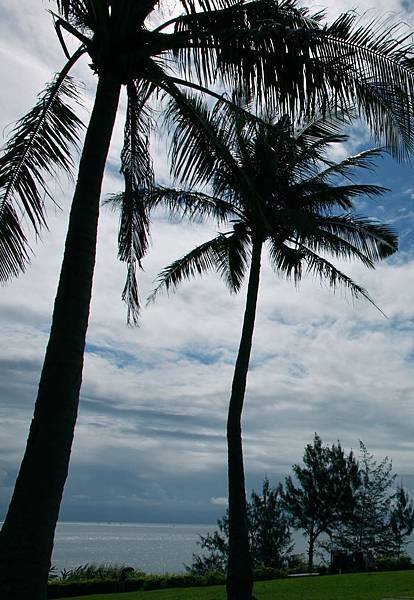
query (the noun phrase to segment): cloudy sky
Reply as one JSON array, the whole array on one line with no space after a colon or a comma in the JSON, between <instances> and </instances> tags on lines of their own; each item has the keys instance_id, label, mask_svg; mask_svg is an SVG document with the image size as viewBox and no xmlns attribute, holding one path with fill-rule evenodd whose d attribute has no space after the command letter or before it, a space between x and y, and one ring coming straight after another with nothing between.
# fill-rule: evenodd
<instances>
[{"instance_id":1,"label":"cloudy sky","mask_svg":"<svg viewBox=\"0 0 414 600\"><path fill-rule=\"evenodd\" d=\"M120 299L125 271L116 258L117 217L103 208L100 223L98 253L80 409L70 471L61 512L62 520L197 522L213 522L223 511L226 493L226 413L246 289L236 297L214 275L183 285L173 297L163 297L143 312L139 329L125 325L125 308ZM335 295L316 281L304 281L298 289L276 277L264 262L244 422L245 453L248 488L258 487L265 473L275 482L301 458L304 446L317 431L328 444L340 439L345 448L357 449L361 439L377 457L390 456L396 469L410 488L414 489L414 234L414 177L412 169L384 158L370 179L393 190L380 200L360 203L359 212L393 224L400 234L400 253L371 273L356 264L342 265L346 272L367 288L388 319L366 303L354 303L340 292ZM53 192L62 210L49 207L49 230L34 246L33 262L25 275L0 289L0 327L3 335L0 350L0 519L5 513L23 452L48 335L67 222L71 182L52 183ZM48 13L50 2L0 0L0 130L6 138L9 124L30 108L43 85L64 62ZM145 299L160 268L215 232L214 224L173 224L162 212L153 218L153 245L140 278L141 294ZM119 155L122 138L122 106L109 157L104 194L120 190ZM392 18L414 25L414 3L410 0L376 0L376 8L393 12ZM85 82L83 117L86 121L95 83L84 61L74 73ZM168 181L163 137L154 139L154 155L159 181ZM370 142L361 128L354 128L349 151L356 152ZM355 0L330 2L330 11L359 7Z\"/></svg>"}]
</instances>

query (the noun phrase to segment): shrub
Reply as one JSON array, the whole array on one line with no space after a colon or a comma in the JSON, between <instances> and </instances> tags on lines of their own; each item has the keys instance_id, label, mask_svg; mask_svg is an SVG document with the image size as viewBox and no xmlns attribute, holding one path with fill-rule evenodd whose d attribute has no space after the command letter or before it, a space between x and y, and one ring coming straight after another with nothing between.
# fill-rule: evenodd
<instances>
[{"instance_id":1,"label":"shrub","mask_svg":"<svg viewBox=\"0 0 414 600\"><path fill-rule=\"evenodd\" d=\"M378 558L376 562L377 564L377 569L381 571L402 570L413 569L414 567L412 563L411 557L406 555L402 555L398 558L387 556L383 556Z\"/></svg>"},{"instance_id":2,"label":"shrub","mask_svg":"<svg viewBox=\"0 0 414 600\"><path fill-rule=\"evenodd\" d=\"M254 581L260 581L271 580L280 578L287 577L287 573L285 570L268 567L263 565L254 569Z\"/></svg>"}]
</instances>

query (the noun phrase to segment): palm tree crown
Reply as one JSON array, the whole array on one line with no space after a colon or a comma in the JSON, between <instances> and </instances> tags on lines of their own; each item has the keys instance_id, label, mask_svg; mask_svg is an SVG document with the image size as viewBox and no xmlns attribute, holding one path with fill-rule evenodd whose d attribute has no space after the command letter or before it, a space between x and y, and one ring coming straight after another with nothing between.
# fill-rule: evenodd
<instances>
[{"instance_id":1,"label":"palm tree crown","mask_svg":"<svg viewBox=\"0 0 414 600\"><path fill-rule=\"evenodd\" d=\"M325 156L331 144L344 142L349 138L340 132L344 125L339 118L329 120L317 119L307 124L294 124L288 116L268 120L252 119L245 114L223 107L210 111L198 101L192 100L207 124L217 132L217 140L228 151L219 153L211 146L207 153L204 140L193 138L193 143L189 144L190 121L184 123L180 115L181 130L175 132L172 150L174 174L187 183L196 181L210 185L211 193L155 187L143 194L144 203L151 207L165 201L170 208L194 215L207 215L231 223L231 229L204 243L162 271L151 299L161 290L173 288L186 278L208 270L217 270L232 292L239 290L249 265L249 251L254 241L267 245L271 264L277 273L298 282L304 273L316 275L334 288L342 284L355 296L369 297L366 291L336 267L327 257L360 261L372 269L375 262L395 253L398 240L390 227L354 214L355 200L362 196L376 197L387 191L378 185L355 183L350 179L356 169L370 169L382 150L378 148L368 150L334 164ZM184 152L184 137L187 141Z\"/></svg>"}]
</instances>

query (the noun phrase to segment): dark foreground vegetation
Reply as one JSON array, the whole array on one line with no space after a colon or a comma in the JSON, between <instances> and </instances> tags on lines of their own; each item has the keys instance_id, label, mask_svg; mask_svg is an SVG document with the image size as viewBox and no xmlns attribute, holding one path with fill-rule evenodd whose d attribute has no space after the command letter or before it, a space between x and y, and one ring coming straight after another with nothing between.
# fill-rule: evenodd
<instances>
[{"instance_id":1,"label":"dark foreground vegetation","mask_svg":"<svg viewBox=\"0 0 414 600\"><path fill-rule=\"evenodd\" d=\"M305 446L302 465L296 464L292 467L294 477L286 477L284 486L280 483L274 488L265 477L260 494L253 491L247 506L247 519L250 555L255 569L287 570L293 572L313 572L315 557L318 563L322 560L325 570L329 565L333 573L378 569L398 569L410 566L410 558L404 555L414 528L414 508L412 500L401 482L396 486L397 474L393 473L392 463L387 456L378 462L361 441L359 459L351 452L346 454L339 442L331 446L323 444L321 439L316 433L312 442ZM202 553L193 555L193 563L187 570L196 575L204 575L213 571L226 573L229 550L229 521L228 512L217 521L217 530L199 538ZM291 528L302 532L307 541L307 560L301 555L293 554Z\"/></svg>"},{"instance_id":2,"label":"dark foreground vegetation","mask_svg":"<svg viewBox=\"0 0 414 600\"><path fill-rule=\"evenodd\" d=\"M119 593L179 589L183 592L187 588L210 588L225 584L226 578L224 572L211 572L204 575L198 575L193 573L153 575L116 565L90 565L86 564L69 571L63 570L59 576L49 580L48 589L48 599L88 596L99 594L115 594ZM256 583L288 579L292 582L292 575L303 574L307 564L298 564L294 567L285 569L276 569L261 567L254 569L254 579ZM363 573L367 576L375 575L380 571L389 571L391 576L400 577L398 571L409 571L414 579L414 566L409 557L404 556L399 559L385 558L379 560L377 564L377 572ZM319 580L318 575L325 576L331 580L329 568L321 565L311 578L304 578L310 583L315 576ZM340 576L347 582L347 575Z\"/></svg>"},{"instance_id":3,"label":"dark foreground vegetation","mask_svg":"<svg viewBox=\"0 0 414 600\"><path fill-rule=\"evenodd\" d=\"M409 598L414 596L414 570L405 572L363 573L317 577L310 577L282 579L271 581L256 582L254 586L254 594L257 600L272 600L277 597L286 600L381 600L385 598ZM151 591L141 591L126 593L101 594L90 596L88 600L224 600L226 596L224 586L213 586L211 587L194 587L187 589L163 589Z\"/></svg>"}]
</instances>

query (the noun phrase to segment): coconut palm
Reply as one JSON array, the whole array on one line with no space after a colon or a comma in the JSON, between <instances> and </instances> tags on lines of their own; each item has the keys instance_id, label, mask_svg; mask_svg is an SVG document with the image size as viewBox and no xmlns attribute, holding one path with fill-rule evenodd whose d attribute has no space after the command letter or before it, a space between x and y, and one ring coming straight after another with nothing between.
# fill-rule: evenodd
<instances>
[{"instance_id":1,"label":"coconut palm","mask_svg":"<svg viewBox=\"0 0 414 600\"><path fill-rule=\"evenodd\" d=\"M227 151L205 153L205 144L190 136L191 124L185 125L181 118L181 129L176 133L173 148L173 172L184 182L195 179L211 186L211 195L192 190L187 199L185 190L155 188L147 195L149 203L166 201L171 206L178 200L175 210L194 210L194 214L214 215L221 220L226 217L230 227L175 261L161 272L151 300L162 290L172 290L185 279L210 271L216 271L225 281L232 292L238 292L248 273L247 295L241 337L234 371L227 423L228 461L229 549L227 591L229 600L251 600L252 574L249 552L241 428L241 424L256 311L263 250L267 248L271 265L278 275L299 282L304 274L312 275L326 282L333 290L342 285L354 296L371 300L366 291L329 260L329 255L337 259L358 260L372 269L375 262L391 255L397 248L397 238L389 227L354 214L354 200L362 196L374 197L384 193L384 188L375 185L359 184L347 180L357 168L372 168L372 162L381 152L377 149L369 150L335 164L326 158L331 144L346 141L347 137L338 132L343 123L332 121L316 121L298 130L290 118L284 116L273 122L253 121L230 111L211 111L200 105L200 115L217 134L217 139ZM182 144L184 138L188 145L184 152Z\"/></svg>"},{"instance_id":2,"label":"coconut palm","mask_svg":"<svg viewBox=\"0 0 414 600\"><path fill-rule=\"evenodd\" d=\"M353 101L374 130L396 154L412 150L412 96L414 80L410 59L411 47L401 32L374 24L359 27L354 14L343 15L330 25L325 25L322 13L311 14L294 0L255 0L247 3L237 0L179 0L182 13L161 24L156 18L158 6L164 3L153 0L58 0L53 3L56 29L68 62L40 97L36 107L18 122L0 161L0 278L5 281L25 268L29 255L23 222L31 224L37 234L45 223L44 200L48 179L61 169L71 170L70 147L78 138L80 124L72 104L78 93L68 73L84 54L97 78L97 88L81 156L49 340L27 446L8 513L0 535L0 594L7 598L44 598L55 527L66 477L77 414L94 265L100 192L105 165L122 86L126 88L128 103L125 126L125 143L121 158L125 187L125 212L136 229L138 242L124 251L129 270L124 294L134 319L139 308L135 270L148 246L148 220L137 202L139 186L153 181L152 166L149 150L149 133L152 127L150 106L153 98L171 96L177 108L187 115L193 109L182 89L191 88L218 96L214 89L231 84L243 98L282 107L290 114L301 112L311 115L334 97L337 103ZM69 36L80 45L71 56L65 41ZM202 123L193 112L194 125L207 136Z\"/></svg>"}]
</instances>

